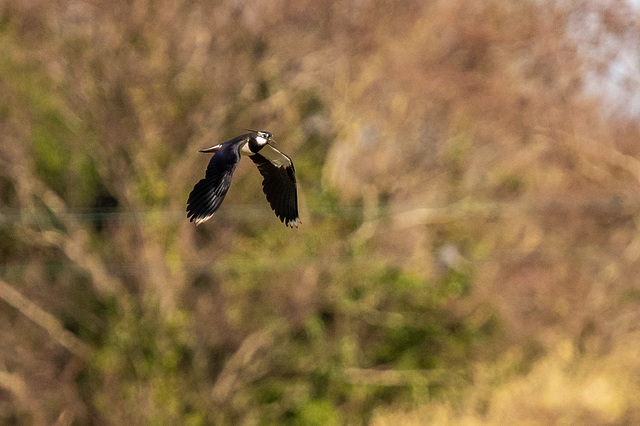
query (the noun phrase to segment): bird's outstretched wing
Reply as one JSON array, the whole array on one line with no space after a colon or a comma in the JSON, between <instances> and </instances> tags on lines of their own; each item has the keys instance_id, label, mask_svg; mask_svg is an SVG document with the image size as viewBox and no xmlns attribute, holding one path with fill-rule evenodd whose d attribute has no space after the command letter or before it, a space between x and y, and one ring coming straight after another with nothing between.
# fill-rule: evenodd
<instances>
[{"instance_id":1,"label":"bird's outstretched wing","mask_svg":"<svg viewBox=\"0 0 640 426\"><path fill-rule=\"evenodd\" d=\"M197 225L201 224L210 218L217 210L220 206L230 186L233 173L240 159L240 152L241 144L236 143L234 144L223 144L215 153L211 159L207 168L205 178L200 180L194 187L188 198L187 207L187 217Z\"/></svg>"},{"instance_id":2,"label":"bird's outstretched wing","mask_svg":"<svg viewBox=\"0 0 640 426\"><path fill-rule=\"evenodd\" d=\"M297 227L300 222L298 212L297 192L294 166L290 158L286 155L270 145L266 145L261 149L259 153L251 156L250 157L257 166L263 178L262 187L267 199L278 218L286 225L290 227Z\"/></svg>"}]
</instances>

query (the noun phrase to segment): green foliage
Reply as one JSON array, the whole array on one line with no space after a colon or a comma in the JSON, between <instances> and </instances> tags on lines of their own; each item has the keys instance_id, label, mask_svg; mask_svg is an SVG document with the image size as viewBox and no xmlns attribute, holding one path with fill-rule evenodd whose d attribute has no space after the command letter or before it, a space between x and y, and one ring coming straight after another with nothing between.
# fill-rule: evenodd
<instances>
[{"instance_id":1,"label":"green foliage","mask_svg":"<svg viewBox=\"0 0 640 426\"><path fill-rule=\"evenodd\" d=\"M105 335L83 377L81 389L105 417L111 417L113 405L121 406L120 413L114 418L145 420L145 422L157 423L204 424L203 413L194 411L200 402L195 391L188 383L194 380L191 366L193 362L192 322L191 315L184 311L175 311L170 317L161 317L157 302L150 300L146 306L133 306L131 301L120 301L120 308L125 307L125 312L106 314L109 322L104 331Z\"/></svg>"},{"instance_id":2,"label":"green foliage","mask_svg":"<svg viewBox=\"0 0 640 426\"><path fill-rule=\"evenodd\" d=\"M413 380L410 375L393 390L373 385L357 385L359 377L347 378L344 372L351 368L428 371L460 366L469 356L476 344L489 336L481 330L472 330L463 319L448 314L445 302L452 296L463 297L467 294L470 280L467 276L451 273L438 282L430 282L399 269L369 258L366 253L352 258L344 247L336 247L338 259L328 264L314 262L320 248L306 240L283 238L281 233L269 231L241 244L240 252L234 251L226 256L238 258L236 264L220 277L221 282L233 283L226 291L233 297L234 308L243 311L236 323L240 326L273 321L286 324L274 353L269 355L272 370L247 397L266 407L265 415L275 423L292 422L296 424L340 423L342 418L356 421L382 398L388 401L406 398L408 388L424 386L419 372ZM319 288L310 289L324 303L301 313L303 320L299 326L291 322L287 300L273 300L268 304L254 304L253 300L263 300L280 285L282 274L304 263L320 277ZM272 257L274 252L282 259L300 259L294 263L280 263ZM318 224L320 233L326 238L330 231L326 224ZM248 255L251 259L251 268L240 267ZM434 389L447 384L434 382L428 386ZM341 401L354 400L358 403L342 405ZM306 286L305 281L299 281L295 286ZM268 415L271 406L279 409ZM289 292L296 291L286 284Z\"/></svg>"}]
</instances>

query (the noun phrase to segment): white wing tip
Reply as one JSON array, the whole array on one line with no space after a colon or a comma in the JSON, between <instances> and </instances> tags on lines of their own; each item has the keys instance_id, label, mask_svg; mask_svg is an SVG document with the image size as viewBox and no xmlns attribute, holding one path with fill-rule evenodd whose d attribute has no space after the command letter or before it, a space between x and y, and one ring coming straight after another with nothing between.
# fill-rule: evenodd
<instances>
[{"instance_id":1,"label":"white wing tip","mask_svg":"<svg viewBox=\"0 0 640 426\"><path fill-rule=\"evenodd\" d=\"M201 224L205 222L210 219L213 215L207 215L209 216L199 217L197 218L193 217L192 216L191 221L195 223L196 226Z\"/></svg>"},{"instance_id":2,"label":"white wing tip","mask_svg":"<svg viewBox=\"0 0 640 426\"><path fill-rule=\"evenodd\" d=\"M301 222L299 218L294 218L296 219L287 221L286 225L289 227L294 228L292 227L298 228L299 224L301 224Z\"/></svg>"}]
</instances>

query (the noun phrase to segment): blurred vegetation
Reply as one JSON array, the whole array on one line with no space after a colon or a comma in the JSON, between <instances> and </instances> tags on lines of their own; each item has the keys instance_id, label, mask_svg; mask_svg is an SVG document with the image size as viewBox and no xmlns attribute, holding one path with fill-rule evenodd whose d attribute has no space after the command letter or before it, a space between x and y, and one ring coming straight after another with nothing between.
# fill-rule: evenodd
<instances>
[{"instance_id":1,"label":"blurred vegetation","mask_svg":"<svg viewBox=\"0 0 640 426\"><path fill-rule=\"evenodd\" d=\"M0 330L0 424L123 424L631 424L640 422L640 335L640 239L638 232L640 157L638 118L605 109L603 100L584 90L605 75L612 56L600 55L612 41L638 40L632 13L620 4L596 6L591 2L480 1L244 2L149 0L96 2L34 0L0 3ZM297 166L303 226L290 231L275 218L261 192L260 176L250 162L239 164L228 198L212 220L197 228L184 217L187 194L204 172L208 159L196 151L237 135L244 127L270 130ZM598 32L582 39L578 23L589 21ZM625 86L637 93L638 75Z\"/></svg>"}]
</instances>

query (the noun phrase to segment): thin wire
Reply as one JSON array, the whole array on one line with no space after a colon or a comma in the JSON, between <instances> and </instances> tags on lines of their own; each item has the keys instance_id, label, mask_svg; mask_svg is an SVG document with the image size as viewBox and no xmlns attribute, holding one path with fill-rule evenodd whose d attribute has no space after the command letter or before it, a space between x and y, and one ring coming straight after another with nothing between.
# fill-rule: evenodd
<instances>
[{"instance_id":1,"label":"thin wire","mask_svg":"<svg viewBox=\"0 0 640 426\"><path fill-rule=\"evenodd\" d=\"M186 220L186 212L181 209L160 209L152 208L137 211L113 209L78 209L70 210L60 213L55 213L43 208L36 208L14 209L5 208L0 210L0 225L11 224L19 222L30 223L43 219L48 219L56 217L60 219L73 219L78 222L95 222L107 220L130 221L138 221L142 219L157 218L168 221ZM271 214L268 205L249 204L243 205L228 206L215 213L219 217L238 217L252 219L259 219ZM308 210L311 214L330 216L332 211L336 211L341 217L350 218L362 218L362 209L358 207L337 207L328 205L324 207L320 206Z\"/></svg>"},{"instance_id":2,"label":"thin wire","mask_svg":"<svg viewBox=\"0 0 640 426\"><path fill-rule=\"evenodd\" d=\"M640 212L640 200L619 200L614 197L602 200L595 199L572 201L564 199L558 201L553 200L542 203L525 201L470 203L457 207L453 205L431 209L453 221L463 221L482 216L509 215L523 213L565 212L576 211L592 214L612 214L631 218ZM96 209L86 208L69 210L61 214L54 213L44 208L15 209L5 208L0 210L0 226L18 223L28 223L40 224L42 219L56 217L60 219L71 218L80 223L95 223L99 221L112 220L121 222L147 220L151 218L174 222L187 221L185 212L177 209L150 209L142 211L130 211L115 209ZM268 219L271 215L269 208L260 204L230 205L217 214L225 218L240 218L246 220ZM316 204L306 209L313 214L324 217L335 215L346 219L363 218L362 208L327 204ZM182 271L193 273L216 270L220 271L236 269L233 260L218 260L214 262L207 260L181 260ZM58 269L78 266L73 262L13 262L0 264L0 276L36 266ZM288 269L300 262L318 262L317 256L296 256L288 259L274 259L268 264L259 267L269 270L279 270ZM141 262L104 262L105 267L113 271L127 271L136 270L149 266ZM392 216L399 217L410 216L413 211L425 209L396 209L394 213L383 208L373 220L385 219ZM472 260L483 262L506 256L516 258L522 255L511 250L493 251L492 256ZM332 258L339 262L343 260L354 260L350 254L343 254ZM580 250L579 246L573 245L573 249Z\"/></svg>"},{"instance_id":3,"label":"thin wire","mask_svg":"<svg viewBox=\"0 0 640 426\"><path fill-rule=\"evenodd\" d=\"M459 203L452 205L430 208L431 211L458 212L462 215L455 217L459 220L466 216L470 216L518 211L534 213L547 212L580 211L584 213L614 213L623 214L636 213L640 208L640 199L626 199L610 197L598 199L569 200L565 198L541 202L533 201L490 201ZM174 221L186 219L186 212L181 209L166 209L150 208L136 211L132 210L93 208L81 208L69 209L61 213L54 213L46 208L0 208L0 225L56 217L62 219L70 218L80 222L93 222L114 219L121 221L148 219L150 217ZM328 202L305 206L309 213L321 216L331 216L335 214L347 219L362 218L364 209L360 206L337 206ZM267 204L239 204L226 206L215 214L219 217L237 217L253 219L265 217L265 214L271 212ZM422 208L422 206L390 209L381 208L376 218L380 219Z\"/></svg>"}]
</instances>

